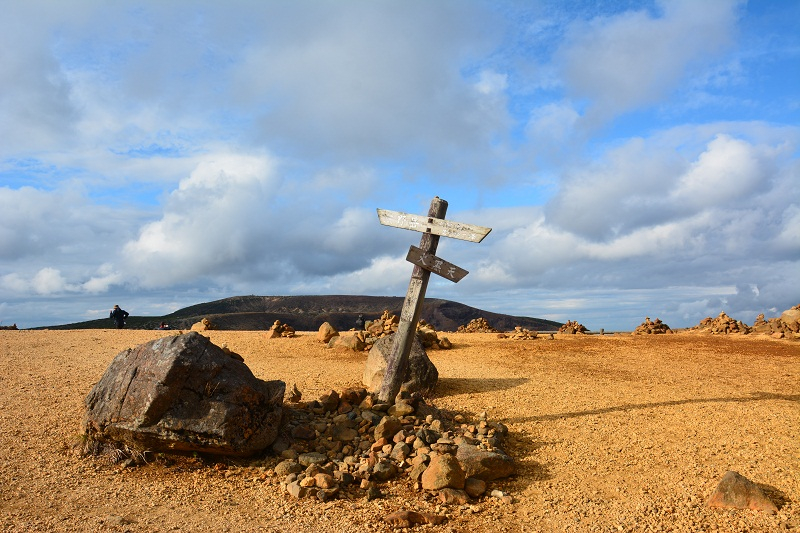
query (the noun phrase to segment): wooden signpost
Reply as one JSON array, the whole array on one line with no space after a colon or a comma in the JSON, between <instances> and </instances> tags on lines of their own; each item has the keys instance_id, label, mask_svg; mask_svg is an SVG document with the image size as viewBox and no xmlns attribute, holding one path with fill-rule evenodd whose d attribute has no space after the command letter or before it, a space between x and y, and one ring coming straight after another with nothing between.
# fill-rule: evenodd
<instances>
[{"instance_id":1,"label":"wooden signpost","mask_svg":"<svg viewBox=\"0 0 800 533\"><path fill-rule=\"evenodd\" d=\"M440 258L435 255L440 235L479 243L492 229L484 227L450 221L444 219L448 205L446 201L436 197L431 202L428 217L381 209L377 210L380 224L422 232L419 248L411 246L406 259L415 265L403 306L398 327L387 363L387 368L378 395L380 401L393 403L400 390L408 364L408 360L431 271L456 283L466 275L467 271Z\"/></svg>"}]
</instances>

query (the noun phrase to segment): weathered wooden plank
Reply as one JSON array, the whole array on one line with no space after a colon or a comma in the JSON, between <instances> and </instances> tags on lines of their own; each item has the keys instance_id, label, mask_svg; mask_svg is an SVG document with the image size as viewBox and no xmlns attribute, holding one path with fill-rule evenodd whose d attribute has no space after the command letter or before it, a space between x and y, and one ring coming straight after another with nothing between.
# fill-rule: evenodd
<instances>
[{"instance_id":1,"label":"weathered wooden plank","mask_svg":"<svg viewBox=\"0 0 800 533\"><path fill-rule=\"evenodd\" d=\"M387 363L387 367L378 394L379 400L393 404L400 391L408 365L408 360L412 345L427 286L430 276L430 272L415 264L404 302L398 327ZM438 245L439 235L431 233L424 233L421 238L419 247L424 253L435 254ZM430 205L428 218L444 218L447 208L447 202L435 196Z\"/></svg>"},{"instance_id":2,"label":"weathered wooden plank","mask_svg":"<svg viewBox=\"0 0 800 533\"><path fill-rule=\"evenodd\" d=\"M457 282L464 278L469 272L432 254L423 252L420 248L411 245L406 260L422 268L452 281Z\"/></svg>"},{"instance_id":3,"label":"weathered wooden plank","mask_svg":"<svg viewBox=\"0 0 800 533\"><path fill-rule=\"evenodd\" d=\"M377 209L380 224L404 229L475 242L481 242L491 230L490 228L443 219L439 217L424 216L382 209Z\"/></svg>"}]
</instances>

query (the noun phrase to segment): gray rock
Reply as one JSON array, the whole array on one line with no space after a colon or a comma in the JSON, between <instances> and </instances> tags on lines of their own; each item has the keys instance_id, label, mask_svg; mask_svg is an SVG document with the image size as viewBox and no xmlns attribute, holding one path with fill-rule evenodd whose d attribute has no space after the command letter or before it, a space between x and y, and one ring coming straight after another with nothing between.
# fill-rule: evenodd
<instances>
[{"instance_id":1,"label":"gray rock","mask_svg":"<svg viewBox=\"0 0 800 533\"><path fill-rule=\"evenodd\" d=\"M411 392L419 392L425 395L430 395L433 391L438 380L438 371L428 357L422 345L415 334L408 360L408 367L404 377L401 390ZM365 386L374 391L379 390L384 376L394 340L394 334L380 338L370 349L362 380Z\"/></svg>"},{"instance_id":2,"label":"gray rock","mask_svg":"<svg viewBox=\"0 0 800 533\"><path fill-rule=\"evenodd\" d=\"M513 458L505 454L493 451L483 450L475 446L467 444L463 444L458 447L456 455L457 459L461 464L467 476L487 481L498 479L509 476L515 472L516 468Z\"/></svg>"},{"instance_id":3,"label":"gray rock","mask_svg":"<svg viewBox=\"0 0 800 533\"><path fill-rule=\"evenodd\" d=\"M303 467L298 463L294 461L288 460L284 460L276 465L274 469L276 475L282 477L286 476L293 473L297 474L303 471Z\"/></svg>"},{"instance_id":4,"label":"gray rock","mask_svg":"<svg viewBox=\"0 0 800 533\"><path fill-rule=\"evenodd\" d=\"M298 461L303 466L307 467L313 464L323 464L328 461L328 457L324 454L317 452L308 452L308 453L299 454Z\"/></svg>"},{"instance_id":5,"label":"gray rock","mask_svg":"<svg viewBox=\"0 0 800 533\"><path fill-rule=\"evenodd\" d=\"M372 476L376 481L383 482L387 481L397 475L398 469L394 463L381 461L381 462L376 463L372 470Z\"/></svg>"},{"instance_id":6,"label":"gray rock","mask_svg":"<svg viewBox=\"0 0 800 533\"><path fill-rule=\"evenodd\" d=\"M345 442L350 442L359 437L358 431L349 423L341 423L333 426L332 434L332 438L336 441Z\"/></svg>"},{"instance_id":7,"label":"gray rock","mask_svg":"<svg viewBox=\"0 0 800 533\"><path fill-rule=\"evenodd\" d=\"M295 481L288 484L286 489L289 494L294 497L299 499L307 496L309 488L304 487L300 486L299 481Z\"/></svg>"},{"instance_id":8,"label":"gray rock","mask_svg":"<svg viewBox=\"0 0 800 533\"><path fill-rule=\"evenodd\" d=\"M256 378L244 363L231 357L196 331L180 335L164 337L119 353L86 398L83 428L87 437L99 441L124 443L136 449L147 449L154 452L196 452L245 457L262 452L276 440L281 419L285 384L281 381L264 381Z\"/></svg>"}]
</instances>

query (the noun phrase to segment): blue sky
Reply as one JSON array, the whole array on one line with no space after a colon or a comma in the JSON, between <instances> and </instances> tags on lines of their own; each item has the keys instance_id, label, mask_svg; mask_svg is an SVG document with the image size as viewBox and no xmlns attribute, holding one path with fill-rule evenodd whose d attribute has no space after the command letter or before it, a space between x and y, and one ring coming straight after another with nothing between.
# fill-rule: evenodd
<instances>
[{"instance_id":1,"label":"blue sky","mask_svg":"<svg viewBox=\"0 0 800 533\"><path fill-rule=\"evenodd\" d=\"M106 317L115 303L136 315L162 315L188 305L236 295L355 294L404 296L412 268L404 256L420 235L379 225L375 208L425 214L434 195L449 201L447 218L494 228L481 244L442 239L438 255L471 272L458 284L433 278L426 294L497 312L580 322L590 329L631 330L649 316L683 328L722 311L751 324L759 312L771 317L800 302L800 239L800 3L793 1L680 0L659 2L303 1L40 2L0 0L0 139L0 324L33 327Z\"/></svg>"}]
</instances>

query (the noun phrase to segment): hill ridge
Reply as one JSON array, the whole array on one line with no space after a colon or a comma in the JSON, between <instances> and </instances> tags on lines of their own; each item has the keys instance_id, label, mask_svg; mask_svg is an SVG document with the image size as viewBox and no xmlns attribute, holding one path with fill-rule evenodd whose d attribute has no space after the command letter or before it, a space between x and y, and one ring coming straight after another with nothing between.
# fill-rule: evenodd
<instances>
[{"instance_id":1,"label":"hill ridge","mask_svg":"<svg viewBox=\"0 0 800 533\"><path fill-rule=\"evenodd\" d=\"M403 297L389 296L335 295L261 296L249 295L228 297L218 300L192 305L160 317L130 316L127 321L127 327L134 329L156 329L161 322L166 322L174 329L188 329L196 322L208 317L220 330L266 330L277 320L290 325L299 331L316 331L322 323L327 321L340 331L352 328L358 315L362 314L366 320L376 319L386 310L399 315L404 301ZM420 317L440 331L452 331L476 318L483 317L495 328L502 331L513 330L515 326L539 330L557 330L562 323L543 319L510 315L486 311L453 301L426 297ZM49 327L46 329L91 329L112 327L108 318Z\"/></svg>"}]
</instances>

